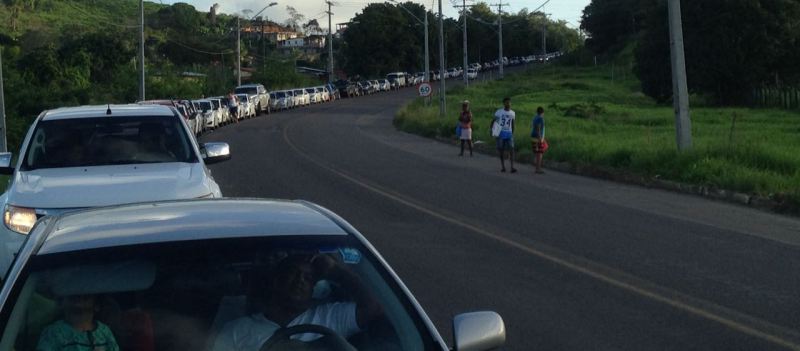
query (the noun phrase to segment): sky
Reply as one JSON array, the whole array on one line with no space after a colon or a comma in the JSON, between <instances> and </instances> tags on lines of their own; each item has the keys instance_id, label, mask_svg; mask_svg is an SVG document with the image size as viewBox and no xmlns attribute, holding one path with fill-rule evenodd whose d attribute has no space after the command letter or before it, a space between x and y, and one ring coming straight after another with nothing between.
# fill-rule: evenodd
<instances>
[{"instance_id":1,"label":"sky","mask_svg":"<svg viewBox=\"0 0 800 351\"><path fill-rule=\"evenodd\" d=\"M282 0L184 0L180 1L168 0L149 0L166 3L185 2L195 6L199 11L207 11L215 3L220 4L220 11L226 13L239 13L246 9L252 10L254 15L269 3L275 1L278 5L269 8L262 13L264 17L277 22L281 22L287 18L286 6L292 6L305 16L307 21L316 17L323 27L327 26L327 15L323 12L328 10L324 0L294 0L290 1ZM579 24L582 11L592 0L551 0L543 9L554 19L568 21L571 27L576 28ZM332 10L334 14L332 20L333 24L346 22L369 3L385 1L365 0L333 0L335 5ZM503 0L502 2L510 5L507 9L505 6L503 11L516 12L525 7L532 11L547 0ZM455 0L442 0L443 11L448 18L457 16L457 11L453 6ZM433 8L438 12L438 3L434 4L433 0L411 0L429 8ZM489 3L497 3L501 0L488 0ZM467 1L467 4L480 2L478 1Z\"/></svg>"}]
</instances>

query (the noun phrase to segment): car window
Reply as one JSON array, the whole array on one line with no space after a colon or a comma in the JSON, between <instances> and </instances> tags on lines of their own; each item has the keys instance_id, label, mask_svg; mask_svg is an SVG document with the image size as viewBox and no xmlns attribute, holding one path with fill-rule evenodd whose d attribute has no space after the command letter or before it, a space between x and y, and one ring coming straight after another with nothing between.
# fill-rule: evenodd
<instances>
[{"instance_id":1,"label":"car window","mask_svg":"<svg viewBox=\"0 0 800 351\"><path fill-rule=\"evenodd\" d=\"M257 95L259 92L257 88L255 87L239 87L234 90L234 93L239 94L244 94Z\"/></svg>"},{"instance_id":2,"label":"car window","mask_svg":"<svg viewBox=\"0 0 800 351\"><path fill-rule=\"evenodd\" d=\"M45 120L37 123L23 161L22 171L38 169L126 164L176 162L197 162L189 140L177 119L168 117L103 117L101 118L82 118L51 120Z\"/></svg>"},{"instance_id":3,"label":"car window","mask_svg":"<svg viewBox=\"0 0 800 351\"><path fill-rule=\"evenodd\" d=\"M76 323L91 323L94 327L92 346L126 350L198 350L221 351L236 345L238 349L258 351L278 327L274 323L276 306L282 306L298 316L287 325L308 324L323 325L343 337L358 350L418 350L433 349L433 340L396 284L364 247L347 237L332 239L322 236L305 236L301 238L248 238L141 245L38 256L29 261L29 273L16 285L11 313L3 316L2 350L28 351L47 350L47 346L58 345L61 333L69 332ZM317 340L318 335L302 334L300 340ZM369 318L358 319L361 312L374 311Z\"/></svg>"}]
</instances>

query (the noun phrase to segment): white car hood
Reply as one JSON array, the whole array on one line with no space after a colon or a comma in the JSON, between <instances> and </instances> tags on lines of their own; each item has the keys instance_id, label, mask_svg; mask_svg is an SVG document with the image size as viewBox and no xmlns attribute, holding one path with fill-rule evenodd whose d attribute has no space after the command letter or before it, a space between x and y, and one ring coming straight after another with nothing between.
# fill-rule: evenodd
<instances>
[{"instance_id":1,"label":"white car hood","mask_svg":"<svg viewBox=\"0 0 800 351\"><path fill-rule=\"evenodd\" d=\"M8 203L24 207L44 209L94 207L139 202L194 198L208 195L212 191L204 181L203 165L199 163L155 163L151 164L121 165L43 169L29 171L17 172L8 193Z\"/></svg>"}]
</instances>

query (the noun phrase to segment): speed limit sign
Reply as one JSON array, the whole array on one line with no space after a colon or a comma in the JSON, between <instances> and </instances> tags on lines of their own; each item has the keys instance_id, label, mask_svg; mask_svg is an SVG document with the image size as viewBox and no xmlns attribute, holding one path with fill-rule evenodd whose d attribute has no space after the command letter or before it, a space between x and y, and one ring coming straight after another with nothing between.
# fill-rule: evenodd
<instances>
[{"instance_id":1,"label":"speed limit sign","mask_svg":"<svg viewBox=\"0 0 800 351\"><path fill-rule=\"evenodd\" d=\"M420 96L423 97L427 97L431 95L432 91L431 85L428 83L423 83L419 85L418 90Z\"/></svg>"}]
</instances>

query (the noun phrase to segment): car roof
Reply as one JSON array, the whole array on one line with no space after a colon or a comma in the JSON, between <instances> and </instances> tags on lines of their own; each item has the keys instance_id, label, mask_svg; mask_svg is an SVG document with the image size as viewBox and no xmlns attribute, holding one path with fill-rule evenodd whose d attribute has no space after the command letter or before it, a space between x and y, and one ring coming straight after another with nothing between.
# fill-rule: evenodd
<instances>
[{"instance_id":1,"label":"car roof","mask_svg":"<svg viewBox=\"0 0 800 351\"><path fill-rule=\"evenodd\" d=\"M154 104L135 104L115 105L92 105L72 107L64 107L51 110L45 111L41 120L55 120L85 118L108 117L112 117L117 116L121 117L142 116L175 116L170 107ZM112 111L111 115L106 114L109 109Z\"/></svg>"},{"instance_id":2,"label":"car roof","mask_svg":"<svg viewBox=\"0 0 800 351\"><path fill-rule=\"evenodd\" d=\"M257 88L255 87L264 86L261 84L244 84L236 87L237 88Z\"/></svg>"},{"instance_id":3,"label":"car roof","mask_svg":"<svg viewBox=\"0 0 800 351\"><path fill-rule=\"evenodd\" d=\"M198 240L266 236L335 235L348 235L347 231L325 210L315 205L301 201L246 199L209 199L205 200L187 200L126 205L92 209L68 213L57 217L44 234L45 238L36 254L47 254L118 246Z\"/></svg>"}]
</instances>

